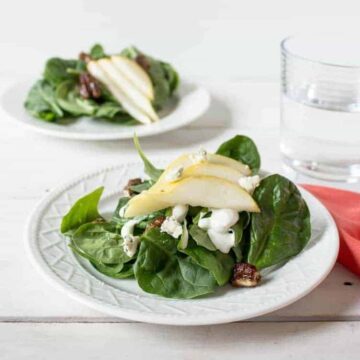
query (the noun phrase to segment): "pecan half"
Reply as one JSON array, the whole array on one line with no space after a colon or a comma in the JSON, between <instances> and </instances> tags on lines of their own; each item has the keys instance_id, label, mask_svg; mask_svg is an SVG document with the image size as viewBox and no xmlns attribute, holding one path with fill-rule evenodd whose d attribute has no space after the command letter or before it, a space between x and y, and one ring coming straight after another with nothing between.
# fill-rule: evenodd
<instances>
[{"instance_id":1,"label":"pecan half","mask_svg":"<svg viewBox=\"0 0 360 360\"><path fill-rule=\"evenodd\" d=\"M86 63L90 62L92 59L90 55L90 54L83 52L82 51L79 55L79 59L85 62Z\"/></svg>"},{"instance_id":2,"label":"pecan half","mask_svg":"<svg viewBox=\"0 0 360 360\"><path fill-rule=\"evenodd\" d=\"M148 71L150 67L150 64L145 55L139 54L135 59L136 62L146 71Z\"/></svg>"},{"instance_id":3,"label":"pecan half","mask_svg":"<svg viewBox=\"0 0 360 360\"><path fill-rule=\"evenodd\" d=\"M163 222L165 221L166 217L162 215L160 215L154 219L147 225L146 230L149 230L153 228L160 228Z\"/></svg>"},{"instance_id":4,"label":"pecan half","mask_svg":"<svg viewBox=\"0 0 360 360\"><path fill-rule=\"evenodd\" d=\"M231 284L235 287L253 287L258 285L261 279L261 276L259 272L256 268L256 267L250 264L246 263L236 263L233 269L233 275L231 280Z\"/></svg>"},{"instance_id":5,"label":"pecan half","mask_svg":"<svg viewBox=\"0 0 360 360\"><path fill-rule=\"evenodd\" d=\"M92 98L96 99L100 97L101 95L101 89L100 85L97 81L91 74L87 72L82 72L79 77L80 87L80 94L84 99Z\"/></svg>"},{"instance_id":6,"label":"pecan half","mask_svg":"<svg viewBox=\"0 0 360 360\"><path fill-rule=\"evenodd\" d=\"M131 190L131 187L135 185L138 185L143 183L143 180L140 178L133 178L135 179L130 179L124 189L125 192L130 196L134 195L134 191Z\"/></svg>"}]
</instances>

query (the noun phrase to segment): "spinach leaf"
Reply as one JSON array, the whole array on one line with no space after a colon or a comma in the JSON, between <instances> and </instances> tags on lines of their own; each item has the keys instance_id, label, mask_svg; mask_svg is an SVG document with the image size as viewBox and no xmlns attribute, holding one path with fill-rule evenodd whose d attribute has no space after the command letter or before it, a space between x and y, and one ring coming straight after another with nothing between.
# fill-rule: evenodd
<instances>
[{"instance_id":1,"label":"spinach leaf","mask_svg":"<svg viewBox=\"0 0 360 360\"><path fill-rule=\"evenodd\" d=\"M259 153L255 144L249 137L242 135L236 135L236 136L220 145L216 153L221 155L226 156L241 162L249 166L253 173L257 173L260 168L261 162Z\"/></svg>"},{"instance_id":2,"label":"spinach leaf","mask_svg":"<svg viewBox=\"0 0 360 360\"><path fill-rule=\"evenodd\" d=\"M73 234L71 243L80 253L85 255L86 258L97 264L115 264L119 266L121 271L121 265L131 260L123 250L123 240L120 235L116 233L115 229L111 224L105 223L100 224L88 223L79 227Z\"/></svg>"},{"instance_id":3,"label":"spinach leaf","mask_svg":"<svg viewBox=\"0 0 360 360\"><path fill-rule=\"evenodd\" d=\"M51 85L45 80L39 80L33 85L28 94L24 105L27 111L33 116L40 119L47 121L54 121L64 116L64 112L60 107L57 102L54 91Z\"/></svg>"},{"instance_id":4,"label":"spinach leaf","mask_svg":"<svg viewBox=\"0 0 360 360\"><path fill-rule=\"evenodd\" d=\"M59 104L63 109L73 116L89 115L93 115L96 110L97 110L98 106L95 101L82 98L79 93L76 84L73 80L66 80L58 85L56 92L56 97Z\"/></svg>"},{"instance_id":5,"label":"spinach leaf","mask_svg":"<svg viewBox=\"0 0 360 360\"><path fill-rule=\"evenodd\" d=\"M96 270L105 275L116 279L122 279L134 277L133 263L132 265L131 263L112 265L106 265L98 263L92 263Z\"/></svg>"},{"instance_id":6,"label":"spinach leaf","mask_svg":"<svg viewBox=\"0 0 360 360\"><path fill-rule=\"evenodd\" d=\"M130 219L120 216L120 210L127 204L130 199L129 197L121 197L118 202L117 206L114 212L113 213L111 221L112 223L116 224L118 229L122 229L120 228Z\"/></svg>"},{"instance_id":7,"label":"spinach leaf","mask_svg":"<svg viewBox=\"0 0 360 360\"><path fill-rule=\"evenodd\" d=\"M193 261L202 267L206 269L213 275L219 286L225 285L229 280L231 276L234 264L234 260L230 254L224 254L219 251L210 251L201 246L197 246L192 240L186 249L181 251L191 257Z\"/></svg>"},{"instance_id":8,"label":"spinach leaf","mask_svg":"<svg viewBox=\"0 0 360 360\"><path fill-rule=\"evenodd\" d=\"M80 70L84 65L83 61L77 60L69 60L58 58L51 58L46 62L44 74L44 79L48 81L51 85L55 86L61 83L66 80L72 80L76 79L77 75L77 71L75 73L68 70Z\"/></svg>"},{"instance_id":9,"label":"spinach leaf","mask_svg":"<svg viewBox=\"0 0 360 360\"><path fill-rule=\"evenodd\" d=\"M97 44L94 44L90 50L90 57L95 60L97 60L101 58L106 57L106 55L102 46L103 45Z\"/></svg>"},{"instance_id":10,"label":"spinach leaf","mask_svg":"<svg viewBox=\"0 0 360 360\"><path fill-rule=\"evenodd\" d=\"M89 194L83 197L76 201L76 202L69 211L63 218L61 224L61 233L67 233L78 228L82 225L99 219L102 219L98 211L98 205L99 201L104 189L102 186Z\"/></svg>"},{"instance_id":11,"label":"spinach leaf","mask_svg":"<svg viewBox=\"0 0 360 360\"><path fill-rule=\"evenodd\" d=\"M180 81L180 79L178 74L176 71L169 63L161 62L161 64L165 73L165 77L166 77L169 83L170 91L170 95L172 95L174 91L178 88Z\"/></svg>"},{"instance_id":12,"label":"spinach leaf","mask_svg":"<svg viewBox=\"0 0 360 360\"><path fill-rule=\"evenodd\" d=\"M141 183L142 184L134 185L130 186L130 189L134 192L138 194L142 192L143 191L148 190L153 184L154 183L150 180L147 180Z\"/></svg>"},{"instance_id":13,"label":"spinach leaf","mask_svg":"<svg viewBox=\"0 0 360 360\"><path fill-rule=\"evenodd\" d=\"M214 251L216 250L216 248L209 237L206 230L201 229L197 224L192 224L189 229L190 236L193 238L197 245L198 245L207 249L207 250Z\"/></svg>"},{"instance_id":14,"label":"spinach leaf","mask_svg":"<svg viewBox=\"0 0 360 360\"><path fill-rule=\"evenodd\" d=\"M305 247L309 240L311 235L310 216L307 205L296 186L290 181L281 175L275 174L263 179L253 195L254 199L261 209L261 213L253 213L251 216L250 239L249 250L247 256L247 261L260 269L276 265L288 260L299 253Z\"/></svg>"},{"instance_id":15,"label":"spinach leaf","mask_svg":"<svg viewBox=\"0 0 360 360\"><path fill-rule=\"evenodd\" d=\"M147 158L141 148L137 135L135 134L133 139L135 147L144 164L144 170L145 172L150 178L153 182L156 182L163 172L163 170L161 169L157 169Z\"/></svg>"},{"instance_id":16,"label":"spinach leaf","mask_svg":"<svg viewBox=\"0 0 360 360\"><path fill-rule=\"evenodd\" d=\"M196 263L191 257L185 257L177 252L177 241L165 233L161 233L157 227L144 233L141 239L140 249L134 267L134 273L139 285L144 291L170 298L192 298L213 292L217 285L216 281L210 272Z\"/></svg>"},{"instance_id":17,"label":"spinach leaf","mask_svg":"<svg viewBox=\"0 0 360 360\"><path fill-rule=\"evenodd\" d=\"M112 101L108 100L99 104L94 115L95 117L109 119L116 121L117 121L121 118L120 117L125 119L131 116L127 114L119 103Z\"/></svg>"},{"instance_id":18,"label":"spinach leaf","mask_svg":"<svg viewBox=\"0 0 360 360\"><path fill-rule=\"evenodd\" d=\"M250 216L249 213L245 212L241 212L240 215L239 220L232 228L235 233L235 244L232 250L235 256L237 262L241 262L243 257L243 246L244 244L243 239L244 235L244 231L249 224L250 220Z\"/></svg>"},{"instance_id":19,"label":"spinach leaf","mask_svg":"<svg viewBox=\"0 0 360 360\"><path fill-rule=\"evenodd\" d=\"M210 214L206 208L202 208L193 219L193 223L189 228L189 233L192 238L196 243L196 244L205 248L211 251L215 251L216 249L215 245L213 243L208 235L207 231L202 229L198 226L198 223L200 219L200 217L207 217L209 213Z\"/></svg>"}]
</instances>

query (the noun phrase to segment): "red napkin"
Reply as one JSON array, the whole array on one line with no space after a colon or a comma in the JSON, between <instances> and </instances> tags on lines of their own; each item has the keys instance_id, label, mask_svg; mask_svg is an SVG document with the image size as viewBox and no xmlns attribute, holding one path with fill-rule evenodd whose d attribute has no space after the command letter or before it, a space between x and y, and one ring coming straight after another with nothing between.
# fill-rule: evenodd
<instances>
[{"instance_id":1,"label":"red napkin","mask_svg":"<svg viewBox=\"0 0 360 360\"><path fill-rule=\"evenodd\" d=\"M300 185L320 200L329 211L333 217L337 225L340 237L340 247L338 261L354 273L360 276L360 193L357 193L333 188L304 184Z\"/></svg>"}]
</instances>

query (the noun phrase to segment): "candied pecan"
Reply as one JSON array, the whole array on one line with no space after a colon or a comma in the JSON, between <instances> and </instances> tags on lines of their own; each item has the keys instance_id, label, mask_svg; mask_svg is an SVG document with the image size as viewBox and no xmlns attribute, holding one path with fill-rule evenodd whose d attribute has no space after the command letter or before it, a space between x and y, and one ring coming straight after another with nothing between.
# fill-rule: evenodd
<instances>
[{"instance_id":1,"label":"candied pecan","mask_svg":"<svg viewBox=\"0 0 360 360\"><path fill-rule=\"evenodd\" d=\"M135 179L130 179L124 189L124 191L128 193L128 196L131 196L135 193L131 189L132 186L142 184L143 182L144 181L140 178L133 178Z\"/></svg>"},{"instance_id":2,"label":"candied pecan","mask_svg":"<svg viewBox=\"0 0 360 360\"><path fill-rule=\"evenodd\" d=\"M261 279L261 274L257 271L256 267L250 264L246 263L236 263L233 269L233 275L231 281L231 282L234 287L252 287L257 286Z\"/></svg>"},{"instance_id":3,"label":"candied pecan","mask_svg":"<svg viewBox=\"0 0 360 360\"><path fill-rule=\"evenodd\" d=\"M135 59L136 62L146 71L148 71L150 67L149 61L147 59L145 55L139 54Z\"/></svg>"},{"instance_id":4,"label":"candied pecan","mask_svg":"<svg viewBox=\"0 0 360 360\"><path fill-rule=\"evenodd\" d=\"M93 78L94 79L90 81L88 85L89 88L93 98L97 99L98 98L101 96L101 89L99 85L95 79Z\"/></svg>"},{"instance_id":5,"label":"candied pecan","mask_svg":"<svg viewBox=\"0 0 360 360\"><path fill-rule=\"evenodd\" d=\"M87 72L82 72L79 77L80 87L80 95L85 98L92 98L96 99L100 97L101 95L101 89L99 84L95 78L89 73Z\"/></svg>"},{"instance_id":6,"label":"candied pecan","mask_svg":"<svg viewBox=\"0 0 360 360\"><path fill-rule=\"evenodd\" d=\"M82 51L79 55L79 59L85 62L86 63L90 62L92 59L90 55L90 54L83 52Z\"/></svg>"},{"instance_id":7,"label":"candied pecan","mask_svg":"<svg viewBox=\"0 0 360 360\"><path fill-rule=\"evenodd\" d=\"M149 230L153 228L160 228L163 222L165 221L166 217L162 215L160 215L154 219L147 225L146 230Z\"/></svg>"},{"instance_id":8,"label":"candied pecan","mask_svg":"<svg viewBox=\"0 0 360 360\"><path fill-rule=\"evenodd\" d=\"M81 97L85 99L89 99L90 98L90 94L88 90L86 85L84 84L80 84L80 88L79 90Z\"/></svg>"}]
</instances>

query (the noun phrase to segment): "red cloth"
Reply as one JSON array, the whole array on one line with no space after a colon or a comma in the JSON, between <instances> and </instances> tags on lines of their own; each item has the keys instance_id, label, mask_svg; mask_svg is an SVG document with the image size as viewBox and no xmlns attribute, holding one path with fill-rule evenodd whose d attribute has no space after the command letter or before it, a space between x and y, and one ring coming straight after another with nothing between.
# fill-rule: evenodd
<instances>
[{"instance_id":1,"label":"red cloth","mask_svg":"<svg viewBox=\"0 0 360 360\"><path fill-rule=\"evenodd\" d=\"M333 188L304 184L301 185L322 202L332 215L337 225L340 237L340 247L338 261L354 273L360 276L360 193L357 193Z\"/></svg>"}]
</instances>

